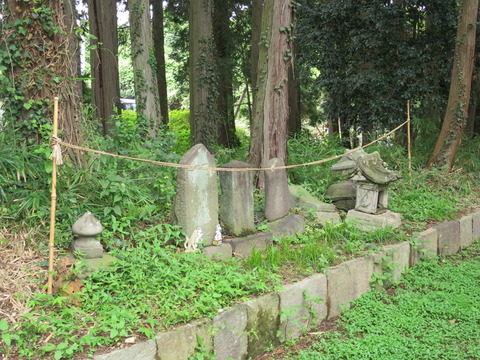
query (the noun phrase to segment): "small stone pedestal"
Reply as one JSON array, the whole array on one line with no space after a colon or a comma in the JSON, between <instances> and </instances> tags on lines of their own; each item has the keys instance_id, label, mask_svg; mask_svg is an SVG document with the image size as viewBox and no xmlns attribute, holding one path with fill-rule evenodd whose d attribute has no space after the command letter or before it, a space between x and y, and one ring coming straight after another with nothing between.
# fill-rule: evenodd
<instances>
[{"instance_id":1,"label":"small stone pedestal","mask_svg":"<svg viewBox=\"0 0 480 360\"><path fill-rule=\"evenodd\" d=\"M73 251L76 252L76 251L80 252L85 259L101 258L103 254L103 248L99 240L94 237L98 235L103 231L103 227L99 221L95 218L91 212L86 212L72 227L72 232L79 237L73 242Z\"/></svg>"},{"instance_id":2,"label":"small stone pedestal","mask_svg":"<svg viewBox=\"0 0 480 360\"><path fill-rule=\"evenodd\" d=\"M371 214L355 210L350 210L347 214L347 219L352 219L355 223L358 228L369 231L374 230L378 228L383 228L390 227L395 228L399 227L402 223L400 214L387 210L380 214Z\"/></svg>"}]
</instances>

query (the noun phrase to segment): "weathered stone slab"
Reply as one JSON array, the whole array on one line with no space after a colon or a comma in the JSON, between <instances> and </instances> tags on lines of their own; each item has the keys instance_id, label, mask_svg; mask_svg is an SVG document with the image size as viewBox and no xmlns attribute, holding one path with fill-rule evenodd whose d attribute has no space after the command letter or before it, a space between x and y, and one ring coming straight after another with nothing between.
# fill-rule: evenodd
<instances>
[{"instance_id":1,"label":"weathered stone slab","mask_svg":"<svg viewBox=\"0 0 480 360\"><path fill-rule=\"evenodd\" d=\"M264 353L270 345L277 346L279 343L277 336L277 331L279 327L280 315L279 307L280 301L279 296L275 293L270 293L270 294L251 300L244 304L247 306L247 329L246 331L248 335L248 354L249 358L253 358Z\"/></svg>"},{"instance_id":2,"label":"weathered stone slab","mask_svg":"<svg viewBox=\"0 0 480 360\"><path fill-rule=\"evenodd\" d=\"M291 340L305 333L311 326L319 324L326 317L327 313L326 299L327 297L327 282L325 274L316 274L297 283L286 285L283 289L278 291L280 299L281 322L279 328L279 335L281 341Z\"/></svg>"},{"instance_id":3,"label":"weathered stone slab","mask_svg":"<svg viewBox=\"0 0 480 360\"><path fill-rule=\"evenodd\" d=\"M473 219L472 215L468 215L463 217L459 220L460 232L460 248L463 248L468 246L472 244L473 242Z\"/></svg>"},{"instance_id":4,"label":"weathered stone slab","mask_svg":"<svg viewBox=\"0 0 480 360\"><path fill-rule=\"evenodd\" d=\"M473 212L472 217L473 227L472 232L472 236L474 241L480 239L480 211L478 211L474 213Z\"/></svg>"},{"instance_id":5,"label":"weathered stone slab","mask_svg":"<svg viewBox=\"0 0 480 360\"><path fill-rule=\"evenodd\" d=\"M433 257L437 255L438 249L438 234L436 228L430 228L418 234L414 240L415 244L411 246L410 266L413 266L417 263L423 258Z\"/></svg>"},{"instance_id":6,"label":"weathered stone slab","mask_svg":"<svg viewBox=\"0 0 480 360\"><path fill-rule=\"evenodd\" d=\"M231 245L226 243L222 243L221 245L215 245L209 246L202 248L202 251L205 256L210 259L227 259L232 257L233 253Z\"/></svg>"},{"instance_id":7,"label":"weathered stone slab","mask_svg":"<svg viewBox=\"0 0 480 360\"><path fill-rule=\"evenodd\" d=\"M459 221L447 221L439 224L435 226L438 232L438 247L439 255L447 255L457 253L460 249L460 225Z\"/></svg>"},{"instance_id":8,"label":"weathered stone slab","mask_svg":"<svg viewBox=\"0 0 480 360\"><path fill-rule=\"evenodd\" d=\"M402 277L402 273L409 268L410 260L410 244L407 242L404 242L386 246L384 248L387 254L391 253L393 263L394 263L393 281L395 282L399 281Z\"/></svg>"},{"instance_id":9,"label":"weathered stone slab","mask_svg":"<svg viewBox=\"0 0 480 360\"><path fill-rule=\"evenodd\" d=\"M328 292L328 319L333 318L341 314L343 310L349 307L350 302L367 292L370 288L370 280L373 273L373 257L359 258L345 262L337 266L328 268L327 278Z\"/></svg>"},{"instance_id":10,"label":"weathered stone slab","mask_svg":"<svg viewBox=\"0 0 480 360\"><path fill-rule=\"evenodd\" d=\"M209 354L213 353L212 320L204 320L185 325L168 332L158 333L155 339L157 348L157 358L154 360L186 360L191 356L195 354L198 345L197 336L202 340L206 350Z\"/></svg>"},{"instance_id":11,"label":"weathered stone slab","mask_svg":"<svg viewBox=\"0 0 480 360\"><path fill-rule=\"evenodd\" d=\"M213 319L213 326L215 330L214 337L214 352L216 356L216 360L226 360L230 358L237 360L242 360L247 358L248 341L246 329L247 327L247 307L244 305L239 305L232 309L221 313Z\"/></svg>"},{"instance_id":12,"label":"weathered stone slab","mask_svg":"<svg viewBox=\"0 0 480 360\"><path fill-rule=\"evenodd\" d=\"M402 223L400 214L393 212L389 210L381 214L370 214L362 212L355 210L350 210L347 214L347 218L353 221L359 229L370 231L379 228L383 228L390 227L395 228L400 227Z\"/></svg>"},{"instance_id":13,"label":"weathered stone slab","mask_svg":"<svg viewBox=\"0 0 480 360\"><path fill-rule=\"evenodd\" d=\"M335 205L323 202L317 199L308 192L307 190L300 186L296 185L289 185L290 199L290 207L298 207L305 210L312 210L322 212L336 212L336 208Z\"/></svg>"},{"instance_id":14,"label":"weathered stone slab","mask_svg":"<svg viewBox=\"0 0 480 360\"><path fill-rule=\"evenodd\" d=\"M386 288L390 287L393 282L397 282L402 278L402 274L410 265L410 253L411 245L407 242L403 242L397 244L385 246L379 253L371 255L374 264L373 271L374 269L374 274L379 275L377 281L382 281L374 284L376 289L378 290L383 287Z\"/></svg>"},{"instance_id":15,"label":"weathered stone slab","mask_svg":"<svg viewBox=\"0 0 480 360\"><path fill-rule=\"evenodd\" d=\"M231 245L234 255L244 258L246 257L250 257L253 249L258 251L262 251L266 249L272 243L273 237L273 233L266 233L262 232L260 233L254 234L244 237L225 240L225 242Z\"/></svg>"},{"instance_id":16,"label":"weathered stone slab","mask_svg":"<svg viewBox=\"0 0 480 360\"><path fill-rule=\"evenodd\" d=\"M288 182L286 169L273 170L273 168L283 166L285 165L281 159L273 158L266 163L266 168L272 168L272 170L265 171L265 217L270 221L276 220L285 216L289 213L290 208L289 204L290 198L290 194L288 186Z\"/></svg>"},{"instance_id":17,"label":"weathered stone slab","mask_svg":"<svg viewBox=\"0 0 480 360\"><path fill-rule=\"evenodd\" d=\"M330 185L325 192L325 197L329 198L334 202L342 200L353 200L353 205L355 204L356 192L356 186L353 182L349 181L343 181Z\"/></svg>"},{"instance_id":18,"label":"weathered stone slab","mask_svg":"<svg viewBox=\"0 0 480 360\"><path fill-rule=\"evenodd\" d=\"M155 341L151 340L147 340L147 341L140 343L134 345L128 348L116 350L110 353L106 354L98 355L94 356L93 360L156 360L156 354L157 350Z\"/></svg>"},{"instance_id":19,"label":"weathered stone slab","mask_svg":"<svg viewBox=\"0 0 480 360\"><path fill-rule=\"evenodd\" d=\"M292 236L298 233L305 233L305 221L303 217L299 215L295 214L289 214L283 218L267 223L268 228L274 237L280 238L288 236Z\"/></svg>"},{"instance_id":20,"label":"weathered stone slab","mask_svg":"<svg viewBox=\"0 0 480 360\"><path fill-rule=\"evenodd\" d=\"M174 211L174 215L175 223L181 226L189 237L198 226L203 230L203 242L205 246L212 244L218 222L218 195L216 171L178 168L177 177L177 193L175 198ZM191 165L206 167L215 167L215 161L213 157L203 144L197 144L190 149L183 157L180 161L180 164Z\"/></svg>"},{"instance_id":21,"label":"weathered stone slab","mask_svg":"<svg viewBox=\"0 0 480 360\"><path fill-rule=\"evenodd\" d=\"M336 212L315 212L315 215L317 219L317 223L322 226L324 227L328 222L330 225L334 225L340 223L341 221L340 215Z\"/></svg>"},{"instance_id":22,"label":"weathered stone slab","mask_svg":"<svg viewBox=\"0 0 480 360\"><path fill-rule=\"evenodd\" d=\"M255 231L254 216L253 183L253 172L249 171L233 172L225 172L221 171L219 175L220 179L221 192L220 201L220 221L226 233L232 235L239 236L248 234ZM248 168L252 166L244 162L236 161L232 161L221 168Z\"/></svg>"}]
</instances>

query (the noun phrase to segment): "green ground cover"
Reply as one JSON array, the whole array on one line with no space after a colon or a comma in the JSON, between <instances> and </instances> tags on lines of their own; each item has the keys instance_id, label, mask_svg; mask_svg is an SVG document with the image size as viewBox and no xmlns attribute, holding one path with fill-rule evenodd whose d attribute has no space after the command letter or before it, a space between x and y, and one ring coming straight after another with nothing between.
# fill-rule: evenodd
<instances>
[{"instance_id":1,"label":"green ground cover","mask_svg":"<svg viewBox=\"0 0 480 360\"><path fill-rule=\"evenodd\" d=\"M480 240L475 244L458 254L445 258L438 258L421 262L411 269L401 281L388 291L371 291L355 301L351 310L343 314L338 322L339 330L324 333L310 339L311 347L301 350L289 351L282 359L308 360L373 359L400 359L404 360L433 359L480 359Z\"/></svg>"},{"instance_id":2,"label":"green ground cover","mask_svg":"<svg viewBox=\"0 0 480 360\"><path fill-rule=\"evenodd\" d=\"M68 254L72 238L70 227L85 211L91 211L105 227L100 239L106 250L118 258L112 268L98 271L84 281L85 287L79 294L80 306L72 304L63 294L45 295L48 230L50 176L49 143L30 147L0 147L0 249L3 255L16 253L19 248L35 251L38 259L27 263L21 273L11 273L35 284L18 290L11 284L19 283L14 276L6 284L14 289L8 295L9 303L4 303L9 315L0 322L0 351L13 359L56 359L71 358L77 353L90 354L100 348L121 345L126 338L134 336L137 340L154 337L155 333L175 324L186 322L196 318L214 316L220 308L229 306L246 298L274 290L284 281L298 279L350 258L364 251L374 251L378 245L404 240L430 223L453 219L459 212L479 208L480 138L464 141L454 174L441 170L426 170L417 165L424 163L423 152L414 155L414 170L410 181L407 165L405 148L394 144L380 144L367 151L378 150L391 169L402 173L403 179L393 184L390 191L390 208L402 214L406 226L394 231L390 229L363 233L347 222L322 228L309 221L305 235L278 240L264 253L254 253L251 259L234 259L223 262L209 260L197 254L186 254L182 251L185 234L172 224L171 214L176 182L175 169L88 154L84 168L67 163L58 169L56 245L60 256ZM135 126L120 130L115 138L88 137L90 147L137 157L177 162L182 155L174 150L183 147L174 136L150 141L138 140ZM312 161L343 153L345 149L334 139L318 139L306 134L289 141L289 163L294 164ZM327 187L340 179L329 170L332 162L310 167L300 167L289 171L289 182L305 187L321 200ZM214 149L214 155L219 166L233 159L247 161L248 142L236 149ZM255 216L259 230L265 229L265 221L262 211L262 195L255 194Z\"/></svg>"}]
</instances>

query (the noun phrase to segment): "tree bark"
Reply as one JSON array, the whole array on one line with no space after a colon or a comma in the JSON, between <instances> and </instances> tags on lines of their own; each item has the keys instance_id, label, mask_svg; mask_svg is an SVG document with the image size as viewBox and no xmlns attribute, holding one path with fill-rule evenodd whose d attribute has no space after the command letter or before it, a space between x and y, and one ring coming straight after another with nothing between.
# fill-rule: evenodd
<instances>
[{"instance_id":1,"label":"tree bark","mask_svg":"<svg viewBox=\"0 0 480 360\"><path fill-rule=\"evenodd\" d=\"M213 7L213 0L190 0L189 19L189 52L190 56L189 60L190 74L190 120L191 144L203 143L207 148L211 148L211 145L216 143L218 135L217 121L218 115L216 108L217 90L218 78L212 52L214 48L213 37L212 15Z\"/></svg>"},{"instance_id":2,"label":"tree bark","mask_svg":"<svg viewBox=\"0 0 480 360\"><path fill-rule=\"evenodd\" d=\"M91 39L92 50L90 52L92 75L92 80L93 98L97 116L101 121L104 135L109 135L112 125L111 116L119 113L120 97L120 92L118 62L118 39L116 9L116 0L88 0L88 7L90 31L95 37Z\"/></svg>"},{"instance_id":3,"label":"tree bark","mask_svg":"<svg viewBox=\"0 0 480 360\"><path fill-rule=\"evenodd\" d=\"M5 126L12 126L17 133L24 137L26 144L41 143L44 130L44 126L49 123L53 115L53 98L59 96L59 129L62 133L62 140L79 146L83 141L80 123L81 99L80 84L78 80L79 48L78 38L74 35L76 14L73 0L60 2L51 0L43 2L44 7L34 2L28 2L9 0L6 4L6 10L3 15L5 20L13 27L1 30L1 46L8 46L10 63L1 63L9 69L5 73L11 83L12 91L4 106L9 107L4 115L5 119L9 113L15 114L14 119ZM38 12L43 16L40 20L52 22L50 28L46 28L39 19L30 16ZM82 162L83 156L70 151L71 159L78 163ZM21 50L12 55L15 49ZM45 9L52 10L48 14ZM23 22L28 20L28 26Z\"/></svg>"},{"instance_id":4,"label":"tree bark","mask_svg":"<svg viewBox=\"0 0 480 360\"><path fill-rule=\"evenodd\" d=\"M215 57L218 80L217 91L218 96L217 101L217 109L219 114L218 125L218 144L224 147L232 148L238 145L238 140L236 136L234 113L233 78L232 67L233 60L231 58L231 39L230 22L231 10L224 0L214 0L213 23L213 34L215 42Z\"/></svg>"},{"instance_id":5,"label":"tree bark","mask_svg":"<svg viewBox=\"0 0 480 360\"><path fill-rule=\"evenodd\" d=\"M161 117L161 121L164 126L168 126L169 120L168 97L166 74L165 52L164 39L164 25L163 0L150 0L153 8L153 18L152 29L154 45L154 52L156 60L156 72L159 96L160 111Z\"/></svg>"},{"instance_id":6,"label":"tree bark","mask_svg":"<svg viewBox=\"0 0 480 360\"><path fill-rule=\"evenodd\" d=\"M144 116L148 124L148 133L150 137L156 137L160 122L160 109L157 80L150 57L151 51L153 51L153 44L152 31L150 21L149 0L128 0L128 5L130 25L132 60L134 74L136 109L137 114Z\"/></svg>"},{"instance_id":7,"label":"tree bark","mask_svg":"<svg viewBox=\"0 0 480 360\"><path fill-rule=\"evenodd\" d=\"M441 131L432 155L426 166L440 166L447 165L450 170L452 169L455 156L459 146L467 121L473 71L477 15L479 0L464 0L461 8L458 22L457 35L449 96L447 107Z\"/></svg>"},{"instance_id":8,"label":"tree bark","mask_svg":"<svg viewBox=\"0 0 480 360\"><path fill-rule=\"evenodd\" d=\"M266 0L263 7L262 28L262 33L257 72L257 92L254 104L253 122L251 130L250 160L253 166L264 166L267 161L272 158L278 158L286 163L287 153L287 130L289 114L288 73L293 61L289 38L293 24L293 13L288 0Z\"/></svg>"}]
</instances>

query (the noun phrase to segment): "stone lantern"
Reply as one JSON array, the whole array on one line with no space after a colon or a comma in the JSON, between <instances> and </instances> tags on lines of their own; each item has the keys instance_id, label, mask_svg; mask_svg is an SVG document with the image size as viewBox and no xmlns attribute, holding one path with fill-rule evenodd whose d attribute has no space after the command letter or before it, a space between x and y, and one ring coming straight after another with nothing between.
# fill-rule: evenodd
<instances>
[{"instance_id":1,"label":"stone lantern","mask_svg":"<svg viewBox=\"0 0 480 360\"><path fill-rule=\"evenodd\" d=\"M103 247L100 242L95 237L103 231L103 227L99 221L95 218L91 212L86 212L80 219L76 221L72 227L72 232L78 237L73 243L73 251L77 251L81 253L85 259L101 258L103 254Z\"/></svg>"},{"instance_id":2,"label":"stone lantern","mask_svg":"<svg viewBox=\"0 0 480 360\"><path fill-rule=\"evenodd\" d=\"M347 217L355 218L364 220L365 225L364 228L381 227L388 225L394 227L398 227L401 223L399 214L388 211L388 184L401 178L396 172L386 169L378 152L374 152L369 154L362 150L360 150L343 158L336 164L331 169L335 171L340 171L342 175L347 177L350 181L356 185L356 193L355 210L350 210ZM365 215L370 213L372 216Z\"/></svg>"}]
</instances>

